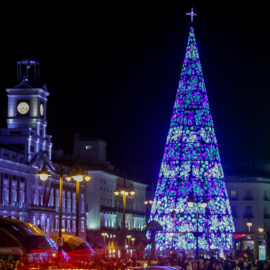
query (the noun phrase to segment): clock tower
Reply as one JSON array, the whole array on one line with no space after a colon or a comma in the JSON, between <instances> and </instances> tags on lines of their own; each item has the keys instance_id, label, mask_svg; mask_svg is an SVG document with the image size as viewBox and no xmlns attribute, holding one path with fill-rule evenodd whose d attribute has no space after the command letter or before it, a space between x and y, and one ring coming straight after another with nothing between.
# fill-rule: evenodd
<instances>
[{"instance_id":1,"label":"clock tower","mask_svg":"<svg viewBox=\"0 0 270 270\"><path fill-rule=\"evenodd\" d=\"M27 156L28 163L38 153L41 151L45 151L48 155L49 159L51 159L51 151L52 145L51 140L51 136L46 134L47 123L46 120L47 98L49 95L46 85L42 81L40 77L40 64L38 60L30 59L24 59L17 62L17 85L12 88L6 88L8 98L7 129L0 129L0 142L25 153Z\"/></svg>"}]
</instances>

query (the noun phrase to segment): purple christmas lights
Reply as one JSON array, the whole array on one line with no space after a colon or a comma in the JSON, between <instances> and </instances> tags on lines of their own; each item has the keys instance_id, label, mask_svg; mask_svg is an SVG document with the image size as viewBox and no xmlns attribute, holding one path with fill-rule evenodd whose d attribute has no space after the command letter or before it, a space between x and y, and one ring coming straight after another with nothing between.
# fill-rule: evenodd
<instances>
[{"instance_id":1,"label":"purple christmas lights","mask_svg":"<svg viewBox=\"0 0 270 270\"><path fill-rule=\"evenodd\" d=\"M235 230L221 162L206 90L193 28L191 26L184 61L181 74L165 148L150 218L159 222L163 226L163 230L156 233L156 250L196 250L198 236L198 249L203 250L211 250L216 249L222 251L232 250L232 234ZM191 193L198 204L198 221L197 218L197 203L191 207L186 204ZM200 203L203 199L207 201L207 208L200 207ZM150 249L152 245L148 245L146 249ZM175 211L173 216L171 211ZM150 237L150 231L147 236Z\"/></svg>"}]
</instances>

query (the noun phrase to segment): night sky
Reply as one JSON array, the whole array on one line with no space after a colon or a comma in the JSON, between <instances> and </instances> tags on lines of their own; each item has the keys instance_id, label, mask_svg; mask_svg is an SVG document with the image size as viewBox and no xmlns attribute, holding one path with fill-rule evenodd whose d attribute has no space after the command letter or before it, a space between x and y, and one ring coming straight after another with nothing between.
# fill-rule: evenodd
<instances>
[{"instance_id":1,"label":"night sky","mask_svg":"<svg viewBox=\"0 0 270 270\"><path fill-rule=\"evenodd\" d=\"M58 7L40 3L36 6L16 6L1 12L10 18L2 23L1 38L1 69L0 96L1 100L0 115L0 127L6 127L7 99L5 88L16 86L16 62L31 54L40 58L41 72L50 93L47 111L48 134L52 135L53 149L64 149L67 153L73 150L73 137L76 132L83 137L101 138L107 142L107 160L141 182L150 183L157 181L182 65L190 26L190 17L185 15L193 7L196 14L193 24L212 114L223 167L256 158L270 158L270 110L269 101L270 45L268 12L265 6L252 3L230 5L226 2L217 2L213 6L206 1L167 1L150 5L143 2L107 2L98 3L78 6L74 3Z\"/></svg>"}]
</instances>

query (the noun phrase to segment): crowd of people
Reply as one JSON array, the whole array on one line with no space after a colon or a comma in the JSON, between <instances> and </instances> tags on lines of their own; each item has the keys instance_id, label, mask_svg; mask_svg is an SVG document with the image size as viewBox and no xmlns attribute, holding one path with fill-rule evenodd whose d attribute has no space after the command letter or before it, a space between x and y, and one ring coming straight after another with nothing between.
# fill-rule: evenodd
<instances>
[{"instance_id":1,"label":"crowd of people","mask_svg":"<svg viewBox=\"0 0 270 270\"><path fill-rule=\"evenodd\" d=\"M207 258L201 257L197 259L192 258L180 257L181 258L175 257L171 257L165 259L159 258L157 265L165 265L178 266L182 268L180 269L187 270L270 270L270 260L262 261L264 260L250 260L247 258L223 258L215 257Z\"/></svg>"},{"instance_id":2,"label":"crowd of people","mask_svg":"<svg viewBox=\"0 0 270 270\"><path fill-rule=\"evenodd\" d=\"M38 262L27 264L19 261L9 260L0 260L0 270L19 270L36 269L40 270L53 269L76 269L99 270L124 270L129 267L142 266L145 262L149 265L157 265L166 266L164 265L176 266L182 270L270 270L270 260L251 260L247 258L242 258L238 259L232 258L223 258L215 257L207 258L201 257L197 259L182 256L180 257L174 256L166 258L157 258L157 260L150 260L146 261L137 260L135 257L131 258L110 258L106 257L98 258L93 258L85 260L78 259L74 259L66 261L60 260L56 258L52 258L43 262Z\"/></svg>"}]
</instances>

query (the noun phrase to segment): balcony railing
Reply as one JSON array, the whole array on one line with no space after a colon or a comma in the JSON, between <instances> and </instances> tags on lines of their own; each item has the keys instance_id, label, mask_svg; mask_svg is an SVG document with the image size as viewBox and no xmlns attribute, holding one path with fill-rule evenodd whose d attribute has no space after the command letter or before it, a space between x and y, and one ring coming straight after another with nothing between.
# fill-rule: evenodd
<instances>
[{"instance_id":1,"label":"balcony railing","mask_svg":"<svg viewBox=\"0 0 270 270\"><path fill-rule=\"evenodd\" d=\"M6 201L1 204L0 202L0 209L12 211L26 211L28 208L26 204L27 203L22 203L20 204L16 202L12 202L10 205L9 202Z\"/></svg>"},{"instance_id":2,"label":"balcony railing","mask_svg":"<svg viewBox=\"0 0 270 270\"><path fill-rule=\"evenodd\" d=\"M119 207L112 207L101 205L100 208L100 212L106 212L121 213L123 212L123 208ZM129 209L125 209L126 214L131 214L141 216L145 216L145 212L144 211L140 211Z\"/></svg>"},{"instance_id":3,"label":"balcony railing","mask_svg":"<svg viewBox=\"0 0 270 270\"><path fill-rule=\"evenodd\" d=\"M39 206L37 205L29 205L28 208L30 210L42 211L55 212L56 210L56 208L54 207Z\"/></svg>"}]
</instances>

